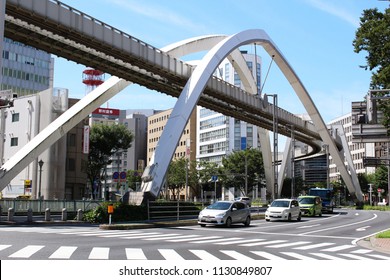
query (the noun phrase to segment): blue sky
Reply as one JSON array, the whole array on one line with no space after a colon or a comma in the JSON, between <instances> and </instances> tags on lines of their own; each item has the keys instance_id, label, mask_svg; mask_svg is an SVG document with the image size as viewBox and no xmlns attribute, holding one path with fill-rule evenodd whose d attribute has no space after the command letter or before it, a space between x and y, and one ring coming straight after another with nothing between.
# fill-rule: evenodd
<instances>
[{"instance_id":1,"label":"blue sky","mask_svg":"<svg viewBox=\"0 0 390 280\"><path fill-rule=\"evenodd\" d=\"M160 48L181 40L197 36L213 34L223 34L230 35L248 29L264 29L282 52L303 82L325 121L327 122L351 111L351 101L362 101L369 88L371 73L358 66L365 65L365 53L358 54L354 53L352 44L363 10L376 7L382 11L390 4L386 1L368 0L247 0L240 1L226 0L194 0L190 1L174 0L97 0L93 1L63 0L63 2L154 46ZM132 85L111 99L104 107L123 109L168 109L174 107L175 99L160 93L149 91L143 87ZM272 64L269 75L264 86L263 93L278 94L278 106L298 115L306 112L293 90L277 68L276 64ZM54 86L70 89L70 97L81 98L87 93L86 87L82 82L82 71L87 67L56 57L55 63ZM262 57L263 68L262 75L264 79L270 63L270 57L259 47L256 52Z\"/></svg>"}]
</instances>

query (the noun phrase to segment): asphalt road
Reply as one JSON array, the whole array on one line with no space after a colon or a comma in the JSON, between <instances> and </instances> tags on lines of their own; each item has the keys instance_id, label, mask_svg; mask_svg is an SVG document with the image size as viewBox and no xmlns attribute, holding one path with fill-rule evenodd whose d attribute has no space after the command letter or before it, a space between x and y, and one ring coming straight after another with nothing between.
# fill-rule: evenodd
<instances>
[{"instance_id":1,"label":"asphalt road","mask_svg":"<svg viewBox=\"0 0 390 280\"><path fill-rule=\"evenodd\" d=\"M325 214L321 217L303 217L302 222L267 222L263 219L252 221L250 228L237 225L228 228L209 226L202 228L198 225L168 228L157 228L126 230L102 230L95 226L64 226L60 225L32 226L0 226L0 260L164 260L390 260L390 255L361 247L356 244L358 240L390 227L390 212L353 210L340 210L332 214Z\"/></svg>"}]
</instances>

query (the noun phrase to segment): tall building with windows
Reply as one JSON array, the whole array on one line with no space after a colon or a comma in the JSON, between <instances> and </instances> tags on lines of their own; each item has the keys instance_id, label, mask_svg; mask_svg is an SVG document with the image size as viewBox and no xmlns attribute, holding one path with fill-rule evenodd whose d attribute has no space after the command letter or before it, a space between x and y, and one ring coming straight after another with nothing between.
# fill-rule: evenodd
<instances>
[{"instance_id":1,"label":"tall building with windows","mask_svg":"<svg viewBox=\"0 0 390 280\"><path fill-rule=\"evenodd\" d=\"M0 90L11 90L19 96L29 95L37 93L52 87L53 85L53 72L54 60L51 55L45 52L12 40L7 38L1 38L2 46L2 56L0 82Z\"/></svg>"},{"instance_id":2,"label":"tall building with windows","mask_svg":"<svg viewBox=\"0 0 390 280\"><path fill-rule=\"evenodd\" d=\"M365 167L363 163L363 157L375 157L375 143L365 143L353 142L352 137L352 113L348 113L335 119L328 123L328 125L342 125L344 129L345 134L351 154L356 173L373 173L376 169L373 167ZM330 164L329 166L330 172L329 176L331 181L336 181L340 179L340 175L337 167L330 157Z\"/></svg>"},{"instance_id":3,"label":"tall building with windows","mask_svg":"<svg viewBox=\"0 0 390 280\"><path fill-rule=\"evenodd\" d=\"M243 150L249 148L255 148L259 147L259 140L256 126L224 115L198 106L197 111L198 120L197 123L197 160L213 162L221 164L223 157L235 150ZM217 69L214 75L236 86L241 87L241 81L232 64L226 58ZM260 92L261 76L261 58L252 54L248 54L246 51L242 51L245 60L257 83L258 92Z\"/></svg>"}]
</instances>

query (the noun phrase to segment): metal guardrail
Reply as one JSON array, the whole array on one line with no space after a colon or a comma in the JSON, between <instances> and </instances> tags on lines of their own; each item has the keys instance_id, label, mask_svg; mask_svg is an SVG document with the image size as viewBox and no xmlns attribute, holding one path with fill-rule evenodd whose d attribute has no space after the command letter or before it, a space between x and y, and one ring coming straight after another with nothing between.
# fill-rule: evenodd
<instances>
[{"instance_id":1,"label":"metal guardrail","mask_svg":"<svg viewBox=\"0 0 390 280\"><path fill-rule=\"evenodd\" d=\"M100 200L43 200L21 199L0 199L0 206L4 214L10 208L14 209L15 214L26 214L29 209L31 209L33 213L43 214L48 207L52 213L61 213L64 208L67 209L68 213L72 212L76 212L80 209L84 212L98 206L103 202Z\"/></svg>"},{"instance_id":2,"label":"metal guardrail","mask_svg":"<svg viewBox=\"0 0 390 280\"><path fill-rule=\"evenodd\" d=\"M188 219L197 217L200 211L204 208L205 204L203 203L195 203L180 201L172 201L166 202L152 201L148 201L147 208L148 220L175 220Z\"/></svg>"}]
</instances>

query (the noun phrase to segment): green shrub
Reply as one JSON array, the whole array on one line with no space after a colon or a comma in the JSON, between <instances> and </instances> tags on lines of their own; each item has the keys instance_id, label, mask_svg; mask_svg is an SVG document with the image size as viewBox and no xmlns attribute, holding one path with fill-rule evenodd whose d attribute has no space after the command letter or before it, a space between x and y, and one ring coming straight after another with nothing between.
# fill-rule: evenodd
<instances>
[{"instance_id":1,"label":"green shrub","mask_svg":"<svg viewBox=\"0 0 390 280\"><path fill-rule=\"evenodd\" d=\"M111 222L139 221L147 219L147 210L145 206L141 206L129 205L118 202L112 203L108 202L104 202L102 205L95 208L84 213L83 220L92 223L108 223L109 220L108 207L109 204L113 204L114 211L111 217Z\"/></svg>"}]
</instances>

